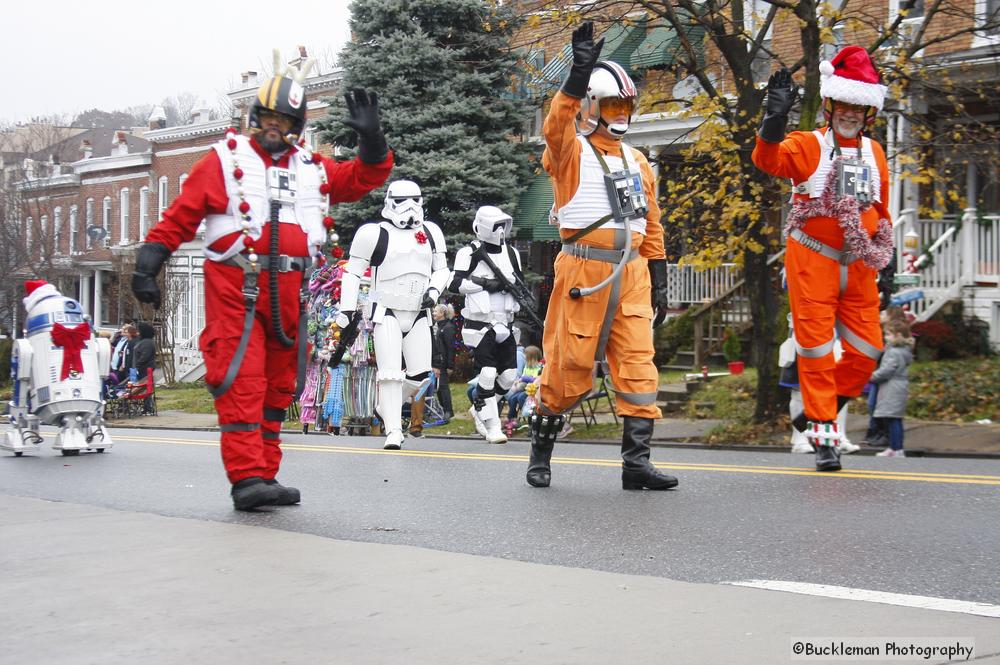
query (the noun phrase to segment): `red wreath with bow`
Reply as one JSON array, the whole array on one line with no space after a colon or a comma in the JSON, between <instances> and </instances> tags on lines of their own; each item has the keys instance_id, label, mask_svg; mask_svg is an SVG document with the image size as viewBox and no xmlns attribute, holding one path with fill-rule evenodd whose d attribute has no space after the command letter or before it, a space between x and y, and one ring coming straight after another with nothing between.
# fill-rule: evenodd
<instances>
[{"instance_id":1,"label":"red wreath with bow","mask_svg":"<svg viewBox=\"0 0 1000 665\"><path fill-rule=\"evenodd\" d=\"M91 335L89 324L85 323L72 328L66 327L60 323L55 323L51 332L52 342L63 349L63 361L61 371L60 380L65 380L72 372L83 373L83 365L80 352L85 346Z\"/></svg>"}]
</instances>

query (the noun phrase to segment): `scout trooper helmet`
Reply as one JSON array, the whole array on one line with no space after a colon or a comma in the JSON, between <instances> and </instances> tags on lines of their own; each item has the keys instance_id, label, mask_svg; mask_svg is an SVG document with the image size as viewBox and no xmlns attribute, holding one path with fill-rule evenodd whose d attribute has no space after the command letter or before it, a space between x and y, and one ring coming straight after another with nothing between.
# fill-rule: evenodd
<instances>
[{"instance_id":1,"label":"scout trooper helmet","mask_svg":"<svg viewBox=\"0 0 1000 665\"><path fill-rule=\"evenodd\" d=\"M478 209L473 222L473 231L478 239L485 243L496 245L501 244L511 236L513 219L496 206L483 206Z\"/></svg>"},{"instance_id":2,"label":"scout trooper helmet","mask_svg":"<svg viewBox=\"0 0 1000 665\"><path fill-rule=\"evenodd\" d=\"M416 228L422 224L424 219L422 206L423 200L420 188L416 183L408 180L398 180L393 182L387 187L382 213L383 217L401 229Z\"/></svg>"}]
</instances>

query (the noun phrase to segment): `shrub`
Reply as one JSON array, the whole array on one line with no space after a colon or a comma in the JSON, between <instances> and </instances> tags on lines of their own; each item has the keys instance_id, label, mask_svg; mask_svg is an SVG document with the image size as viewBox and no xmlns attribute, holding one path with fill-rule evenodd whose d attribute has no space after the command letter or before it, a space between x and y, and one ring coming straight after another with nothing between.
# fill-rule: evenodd
<instances>
[{"instance_id":1,"label":"shrub","mask_svg":"<svg viewBox=\"0 0 1000 665\"><path fill-rule=\"evenodd\" d=\"M11 379L11 355L14 343L14 339L9 337L4 339L0 339L0 384L7 384Z\"/></svg>"},{"instance_id":2,"label":"shrub","mask_svg":"<svg viewBox=\"0 0 1000 665\"><path fill-rule=\"evenodd\" d=\"M916 339L916 354L919 359L927 360L958 358L963 354L955 329L947 323L941 320L931 319L933 320L917 323L912 326L912 333Z\"/></svg>"},{"instance_id":3,"label":"shrub","mask_svg":"<svg viewBox=\"0 0 1000 665\"><path fill-rule=\"evenodd\" d=\"M694 325L690 310L678 316L672 318L656 330L654 339L655 351L654 363L658 366L668 364L680 349L693 347Z\"/></svg>"},{"instance_id":4,"label":"shrub","mask_svg":"<svg viewBox=\"0 0 1000 665\"><path fill-rule=\"evenodd\" d=\"M724 336L722 347L722 351L727 361L732 362L740 360L742 355L741 342L739 335L731 327L726 329Z\"/></svg>"}]
</instances>

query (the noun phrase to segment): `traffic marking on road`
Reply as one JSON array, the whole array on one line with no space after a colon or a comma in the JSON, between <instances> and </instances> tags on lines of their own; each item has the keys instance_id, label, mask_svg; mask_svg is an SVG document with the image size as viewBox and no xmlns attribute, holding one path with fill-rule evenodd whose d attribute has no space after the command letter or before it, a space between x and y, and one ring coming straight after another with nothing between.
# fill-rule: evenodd
<instances>
[{"instance_id":1,"label":"traffic marking on road","mask_svg":"<svg viewBox=\"0 0 1000 665\"><path fill-rule=\"evenodd\" d=\"M656 465L659 469L678 471L695 471L815 477L838 480L862 479L1000 486L1000 475L942 473L883 470L847 469L834 473L817 471L800 467L694 463L677 463L657 461ZM322 445L291 443L282 443L283 451L294 451L370 455L387 455L407 457L488 461L505 461L523 463L528 459L526 455L498 453L470 453L453 451L405 450L388 451L378 448L338 445ZM115 437L117 441L218 447L219 442L200 439L175 438L120 434ZM600 459L577 457L554 456L551 463L558 464L604 467L619 467L621 459Z\"/></svg>"},{"instance_id":2,"label":"traffic marking on road","mask_svg":"<svg viewBox=\"0 0 1000 665\"><path fill-rule=\"evenodd\" d=\"M723 582L723 584L809 595L850 600L959 613L996 618L1000 618L1000 606L986 603L955 600L951 599L886 592L829 585L777 580L745 580Z\"/></svg>"}]
</instances>

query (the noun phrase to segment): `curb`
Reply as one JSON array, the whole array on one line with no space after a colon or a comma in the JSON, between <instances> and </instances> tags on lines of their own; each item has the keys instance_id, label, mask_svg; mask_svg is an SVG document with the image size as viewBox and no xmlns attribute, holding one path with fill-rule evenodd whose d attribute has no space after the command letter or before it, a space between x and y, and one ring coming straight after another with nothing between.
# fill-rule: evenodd
<instances>
[{"instance_id":1,"label":"curb","mask_svg":"<svg viewBox=\"0 0 1000 665\"><path fill-rule=\"evenodd\" d=\"M650 442L650 448L711 450L726 451L745 451L789 454L789 446L740 444L704 444L685 441L672 441L668 439L655 439ZM936 451L906 448L907 457L913 457L967 459L1000 459L1000 453L965 451ZM109 423L110 428L133 429L201 431L206 432L218 432L217 427L170 427L155 425L122 425ZM569 444L598 445L618 445L617 440L574 439L572 440L560 440L556 443ZM479 436L453 435L441 435L433 437L437 439L479 441ZM851 455L860 457L873 456L882 449L862 446L860 450ZM303 434L299 429L282 429L282 434ZM508 441L520 443L529 443L529 438L515 437Z\"/></svg>"}]
</instances>

